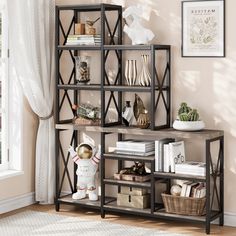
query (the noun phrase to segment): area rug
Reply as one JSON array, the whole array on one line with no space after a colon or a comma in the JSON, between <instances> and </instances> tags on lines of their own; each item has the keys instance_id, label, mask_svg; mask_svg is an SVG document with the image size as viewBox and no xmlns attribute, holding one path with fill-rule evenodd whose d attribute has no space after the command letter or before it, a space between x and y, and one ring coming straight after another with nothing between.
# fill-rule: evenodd
<instances>
[{"instance_id":1,"label":"area rug","mask_svg":"<svg viewBox=\"0 0 236 236\"><path fill-rule=\"evenodd\" d=\"M187 235L166 232L138 227L134 227L126 225L110 223L106 221L95 221L73 217L45 213L33 211L26 211L1 219L0 220L0 235L3 236L57 236L185 236Z\"/></svg>"}]
</instances>

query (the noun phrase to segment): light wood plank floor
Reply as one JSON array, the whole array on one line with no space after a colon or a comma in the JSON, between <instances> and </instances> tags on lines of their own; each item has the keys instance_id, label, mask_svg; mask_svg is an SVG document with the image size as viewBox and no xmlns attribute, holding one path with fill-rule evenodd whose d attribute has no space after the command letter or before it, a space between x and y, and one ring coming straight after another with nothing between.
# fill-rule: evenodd
<instances>
[{"instance_id":1,"label":"light wood plank floor","mask_svg":"<svg viewBox=\"0 0 236 236\"><path fill-rule=\"evenodd\" d=\"M168 220L151 219L138 216L134 216L125 214L106 214L104 221L106 221L115 223L142 227L155 229L162 230L168 232L183 233L188 234L194 236L201 236L205 235L205 229L203 224L197 224L181 222L176 222ZM85 218L92 220L101 220L99 211L90 210L81 208L77 208L73 206L61 205L60 212L56 212L53 205L40 205L36 204L7 213L0 215L0 219L23 211L30 210L62 215ZM227 226L222 227L215 225L211 225L211 235L218 236L236 236L236 228L230 227L225 227Z\"/></svg>"}]
</instances>

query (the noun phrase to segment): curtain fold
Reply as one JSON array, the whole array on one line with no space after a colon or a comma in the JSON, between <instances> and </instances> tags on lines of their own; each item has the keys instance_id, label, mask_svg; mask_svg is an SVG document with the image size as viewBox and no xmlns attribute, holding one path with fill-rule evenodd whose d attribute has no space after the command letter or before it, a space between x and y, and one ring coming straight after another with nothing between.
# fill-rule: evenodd
<instances>
[{"instance_id":1,"label":"curtain fold","mask_svg":"<svg viewBox=\"0 0 236 236\"><path fill-rule=\"evenodd\" d=\"M47 204L54 202L55 176L55 157L54 144L55 140L54 129L54 120L52 115L54 92L54 38L55 4L54 0L13 0L8 1L9 21L9 36L11 48L10 53L18 78L24 94L28 101L32 109L39 116L39 125L37 134L36 149L35 183L36 201Z\"/></svg>"}]
</instances>

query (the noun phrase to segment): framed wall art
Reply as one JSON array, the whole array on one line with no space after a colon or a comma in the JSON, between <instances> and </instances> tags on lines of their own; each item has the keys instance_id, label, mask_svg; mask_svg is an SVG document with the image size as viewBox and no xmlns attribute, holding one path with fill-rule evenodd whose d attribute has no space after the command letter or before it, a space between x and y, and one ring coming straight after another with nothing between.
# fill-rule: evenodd
<instances>
[{"instance_id":1,"label":"framed wall art","mask_svg":"<svg viewBox=\"0 0 236 236\"><path fill-rule=\"evenodd\" d=\"M225 57L225 0L197 0L195 1L182 1L182 57Z\"/></svg>"}]
</instances>

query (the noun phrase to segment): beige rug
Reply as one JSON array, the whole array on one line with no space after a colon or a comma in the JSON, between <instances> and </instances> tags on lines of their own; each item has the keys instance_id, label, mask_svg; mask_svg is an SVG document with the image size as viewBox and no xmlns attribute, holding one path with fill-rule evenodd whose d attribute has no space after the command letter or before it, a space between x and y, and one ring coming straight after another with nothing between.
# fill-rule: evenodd
<instances>
[{"instance_id":1,"label":"beige rug","mask_svg":"<svg viewBox=\"0 0 236 236\"><path fill-rule=\"evenodd\" d=\"M166 232L138 227L133 227L125 225L110 223L106 221L93 221L76 217L70 217L33 211L24 211L26 212L19 213L12 216L7 217L0 220L0 235L3 236L185 236L187 235Z\"/></svg>"}]
</instances>

